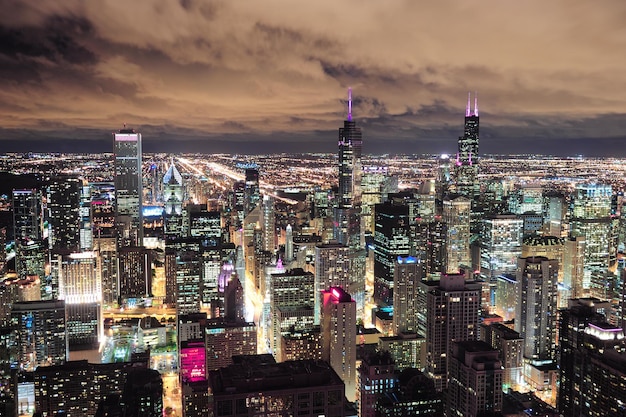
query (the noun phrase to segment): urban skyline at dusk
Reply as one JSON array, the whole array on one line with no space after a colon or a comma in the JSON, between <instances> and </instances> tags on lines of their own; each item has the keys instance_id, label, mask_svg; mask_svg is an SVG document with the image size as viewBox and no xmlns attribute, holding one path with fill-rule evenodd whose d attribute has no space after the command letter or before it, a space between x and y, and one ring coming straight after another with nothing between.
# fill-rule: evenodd
<instances>
[{"instance_id":1,"label":"urban skyline at dusk","mask_svg":"<svg viewBox=\"0 0 626 417\"><path fill-rule=\"evenodd\" d=\"M125 123L143 133L145 151L261 153L265 152L333 152L336 121L345 118L347 87L353 87L354 115L367 139L363 153L430 153L454 152L467 92L478 92L483 122L481 128L481 153L529 153L567 155L617 155L624 139L626 102L621 95L626 80L617 51L626 43L626 34L621 24L626 13L626 5L615 0L601 7L582 2L509 2L487 1L474 5L452 0L433 4L410 2L316 2L293 6L283 1L253 2L88 2L72 1L62 2L8 1L0 5L1 114L0 142L6 151L110 151L110 133Z\"/></svg>"}]
</instances>

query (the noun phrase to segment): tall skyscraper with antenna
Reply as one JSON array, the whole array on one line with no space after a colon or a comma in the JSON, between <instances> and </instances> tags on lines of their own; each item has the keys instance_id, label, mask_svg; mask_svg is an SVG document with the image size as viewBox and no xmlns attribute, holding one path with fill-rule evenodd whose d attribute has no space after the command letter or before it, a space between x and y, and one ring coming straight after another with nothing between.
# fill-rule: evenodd
<instances>
[{"instance_id":1,"label":"tall skyscraper with antenna","mask_svg":"<svg viewBox=\"0 0 626 417\"><path fill-rule=\"evenodd\" d=\"M361 246L361 231L360 222L361 200L361 183L362 171L361 166L362 144L362 135L361 130L352 119L352 89L348 88L348 113L343 127L339 129L338 150L339 185L334 227L334 239L352 248L357 248Z\"/></svg>"},{"instance_id":2,"label":"tall skyscraper with antenna","mask_svg":"<svg viewBox=\"0 0 626 417\"><path fill-rule=\"evenodd\" d=\"M458 138L458 151L456 157L455 171L456 189L458 193L472 199L479 193L479 184L477 180L479 165L479 119L477 95L475 92L474 101L474 110L471 109L471 94L468 92L468 100L466 110L464 129L463 135Z\"/></svg>"}]
</instances>

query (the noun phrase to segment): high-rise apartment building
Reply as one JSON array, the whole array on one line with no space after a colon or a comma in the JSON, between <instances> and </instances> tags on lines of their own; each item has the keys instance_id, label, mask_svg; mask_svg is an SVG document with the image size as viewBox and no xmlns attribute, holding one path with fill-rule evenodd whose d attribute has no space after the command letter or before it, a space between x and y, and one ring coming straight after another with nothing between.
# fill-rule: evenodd
<instances>
[{"instance_id":1,"label":"high-rise apartment building","mask_svg":"<svg viewBox=\"0 0 626 417\"><path fill-rule=\"evenodd\" d=\"M518 258L518 270L517 274L518 290L518 295L516 300L515 329L524 340L524 358L534 363L540 363L544 361L550 361L554 359L556 338L557 292L558 261L542 257Z\"/></svg>"},{"instance_id":2,"label":"high-rise apartment building","mask_svg":"<svg viewBox=\"0 0 626 417\"><path fill-rule=\"evenodd\" d=\"M115 175L114 179L115 187L115 223L118 236L118 246L143 246L143 220L142 211L143 197L142 174L142 135L133 130L125 128L113 134L113 144Z\"/></svg>"},{"instance_id":3,"label":"high-rise apartment building","mask_svg":"<svg viewBox=\"0 0 626 417\"><path fill-rule=\"evenodd\" d=\"M319 325L322 309L322 291L332 286L340 287L348 292L351 290L353 277L353 261L352 252L350 248L343 244L335 242L325 244L319 244L315 246L315 255L314 259L315 271L314 299L315 321Z\"/></svg>"},{"instance_id":4,"label":"high-rise apartment building","mask_svg":"<svg viewBox=\"0 0 626 417\"><path fill-rule=\"evenodd\" d=\"M500 358L502 362L503 372L503 389L507 390L511 388L515 389L522 384L523 354L523 346L524 340L520 337L519 333L513 330L502 323L493 323L488 325L482 322L481 327L481 340L485 342L500 353Z\"/></svg>"},{"instance_id":5,"label":"high-rise apartment building","mask_svg":"<svg viewBox=\"0 0 626 417\"><path fill-rule=\"evenodd\" d=\"M523 221L514 215L496 215L486 217L482 222L480 241L481 260L480 264L481 268L481 273L485 280L494 280L499 275L509 273L515 273L517 266L517 259L521 254Z\"/></svg>"},{"instance_id":6,"label":"high-rise apartment building","mask_svg":"<svg viewBox=\"0 0 626 417\"><path fill-rule=\"evenodd\" d=\"M478 339L481 284L474 282L466 282L464 274L442 275L438 285L430 287L427 294L427 330L426 335L428 356L427 361L427 372L429 377L434 380L438 392L446 388L448 376L448 360L451 354L452 342L469 341L474 341Z\"/></svg>"},{"instance_id":7,"label":"high-rise apartment building","mask_svg":"<svg viewBox=\"0 0 626 417\"><path fill-rule=\"evenodd\" d=\"M322 349L323 359L329 363L344 383L346 387L346 397L352 401L355 397L356 371L356 304L352 297L340 287L331 287L323 292L323 304L321 328L323 345Z\"/></svg>"},{"instance_id":8,"label":"high-rise apartment building","mask_svg":"<svg viewBox=\"0 0 626 417\"><path fill-rule=\"evenodd\" d=\"M424 277L424 265L420 260L410 257L398 257L394 272L394 280L393 305L394 309L393 320L393 333L397 336L400 332L413 333L418 332L418 319L419 299L418 295L420 282Z\"/></svg>"}]
</instances>

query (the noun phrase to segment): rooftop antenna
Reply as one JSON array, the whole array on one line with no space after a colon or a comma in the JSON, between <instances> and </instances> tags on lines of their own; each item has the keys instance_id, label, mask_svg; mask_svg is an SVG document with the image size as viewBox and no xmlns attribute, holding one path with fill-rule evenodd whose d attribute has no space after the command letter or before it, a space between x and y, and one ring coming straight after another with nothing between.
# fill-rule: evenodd
<instances>
[{"instance_id":1,"label":"rooftop antenna","mask_svg":"<svg viewBox=\"0 0 626 417\"><path fill-rule=\"evenodd\" d=\"M477 92L475 92L474 109L474 116L478 117L478 105L477 96Z\"/></svg>"},{"instance_id":2,"label":"rooftop antenna","mask_svg":"<svg viewBox=\"0 0 626 417\"><path fill-rule=\"evenodd\" d=\"M352 121L352 90L350 86L348 89L348 112L347 119L348 121Z\"/></svg>"},{"instance_id":3,"label":"rooftop antenna","mask_svg":"<svg viewBox=\"0 0 626 417\"><path fill-rule=\"evenodd\" d=\"M466 117L469 117L470 115L471 108L470 105L470 92L468 92L468 99L466 109Z\"/></svg>"}]
</instances>

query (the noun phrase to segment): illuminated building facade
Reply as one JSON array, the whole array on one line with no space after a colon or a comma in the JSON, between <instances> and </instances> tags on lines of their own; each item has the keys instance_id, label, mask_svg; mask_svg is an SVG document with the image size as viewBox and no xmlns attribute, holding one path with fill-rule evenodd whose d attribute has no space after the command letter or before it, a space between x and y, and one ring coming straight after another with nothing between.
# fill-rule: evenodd
<instances>
[{"instance_id":1,"label":"illuminated building facade","mask_svg":"<svg viewBox=\"0 0 626 417\"><path fill-rule=\"evenodd\" d=\"M185 200L184 186L182 176L172 161L166 173L163 178L163 194L165 226L165 232L167 237L175 238L183 235L183 203Z\"/></svg>"},{"instance_id":2,"label":"illuminated building facade","mask_svg":"<svg viewBox=\"0 0 626 417\"><path fill-rule=\"evenodd\" d=\"M359 408L358 413L359 417L373 417L376 415L374 407L378 398L382 395L393 391L396 384L396 379L394 361L388 352L376 352L363 358L360 366L358 370L357 395Z\"/></svg>"},{"instance_id":3,"label":"illuminated building facade","mask_svg":"<svg viewBox=\"0 0 626 417\"><path fill-rule=\"evenodd\" d=\"M430 287L427 296L427 330L426 335L428 356L426 368L429 376L435 383L436 390L440 391L446 388L448 377L448 359L451 354L453 341L474 341L478 339L481 289L481 284L474 282L466 282L464 275L456 274L454 275L442 275L437 287Z\"/></svg>"},{"instance_id":4,"label":"illuminated building facade","mask_svg":"<svg viewBox=\"0 0 626 417\"><path fill-rule=\"evenodd\" d=\"M66 319L65 302L61 300L57 301L41 301L19 302L13 304L11 318L16 330L18 349L18 361L20 369L30 372L39 366L46 366L62 364L68 358L68 350L66 334Z\"/></svg>"},{"instance_id":5,"label":"illuminated building facade","mask_svg":"<svg viewBox=\"0 0 626 417\"><path fill-rule=\"evenodd\" d=\"M418 331L418 305L419 299L418 294L418 290L420 282L424 277L424 265L420 260L410 257L398 257L394 270L393 301L394 312L393 317L393 334L397 335L401 332L405 332L414 333Z\"/></svg>"},{"instance_id":6,"label":"illuminated building facade","mask_svg":"<svg viewBox=\"0 0 626 417\"><path fill-rule=\"evenodd\" d=\"M518 270L517 274L518 290L518 295L516 300L515 329L524 340L524 358L534 363L554 360L556 337L557 293L558 261L542 257L518 258Z\"/></svg>"},{"instance_id":7,"label":"illuminated building facade","mask_svg":"<svg viewBox=\"0 0 626 417\"><path fill-rule=\"evenodd\" d=\"M96 252L83 252L81 253L72 253L64 256L60 255L61 270L59 276L59 299L64 300L67 312L66 323L66 330L69 348L70 350L97 347L103 335L102 302L102 286L98 258Z\"/></svg>"},{"instance_id":8,"label":"illuminated building facade","mask_svg":"<svg viewBox=\"0 0 626 417\"><path fill-rule=\"evenodd\" d=\"M396 369L401 370L407 368L423 369L426 365L426 338L416 333L401 333L395 336L379 337L378 350L388 351L394 361Z\"/></svg>"},{"instance_id":9,"label":"illuminated building facade","mask_svg":"<svg viewBox=\"0 0 626 417\"><path fill-rule=\"evenodd\" d=\"M352 251L346 245L339 243L332 242L327 244L319 244L315 246L314 264L315 266L314 289L315 298L314 302L315 320L316 325L320 323L322 307L322 299L321 292L326 289L332 286L340 287L349 292L352 286L353 272L353 264Z\"/></svg>"},{"instance_id":10,"label":"illuminated building facade","mask_svg":"<svg viewBox=\"0 0 626 417\"><path fill-rule=\"evenodd\" d=\"M468 270L471 266L470 243L470 226L471 202L468 198L461 196L449 196L444 199L443 204L443 221L447 225L446 248L446 270L448 274L457 274L462 269Z\"/></svg>"},{"instance_id":11,"label":"illuminated building facade","mask_svg":"<svg viewBox=\"0 0 626 417\"><path fill-rule=\"evenodd\" d=\"M500 353L500 358L502 362L503 372L503 388L508 391L512 387L514 388L522 384L523 356L523 346L524 340L520 337L519 333L513 330L502 323L493 323L491 324L481 323L481 340L485 342Z\"/></svg>"},{"instance_id":12,"label":"illuminated building facade","mask_svg":"<svg viewBox=\"0 0 626 417\"><path fill-rule=\"evenodd\" d=\"M143 247L123 247L118 249L118 272L120 299L124 302L132 303L138 299L142 299L146 297L150 297L152 292L152 251Z\"/></svg>"},{"instance_id":13,"label":"illuminated building facade","mask_svg":"<svg viewBox=\"0 0 626 417\"><path fill-rule=\"evenodd\" d=\"M143 246L143 222L142 213L143 197L142 174L142 135L131 129L123 129L113 135L113 144L115 175L114 179L115 189L115 223L118 236L118 246Z\"/></svg>"},{"instance_id":14,"label":"illuminated building facade","mask_svg":"<svg viewBox=\"0 0 626 417\"><path fill-rule=\"evenodd\" d=\"M340 287L331 287L323 292L323 303L321 329L322 333L322 349L323 359L329 363L344 383L346 387L346 396L351 402L355 397L356 365L356 303L349 294Z\"/></svg>"},{"instance_id":15,"label":"illuminated building facade","mask_svg":"<svg viewBox=\"0 0 626 417\"><path fill-rule=\"evenodd\" d=\"M478 112L477 97L475 97L474 109L471 111L470 102L470 97L468 94L468 101L466 109L465 122L463 135L458 138L458 150L456 158L455 172L456 192L471 199L478 195L480 188L477 177L479 168L479 117Z\"/></svg>"},{"instance_id":16,"label":"illuminated building facade","mask_svg":"<svg viewBox=\"0 0 626 417\"><path fill-rule=\"evenodd\" d=\"M433 382L418 369L412 368L407 368L398 374L397 383L397 389L392 392L387 393L378 400L375 406L375 414L378 417L414 416L427 417L439 417L444 415L444 403L441 393L437 392Z\"/></svg>"},{"instance_id":17,"label":"illuminated building facade","mask_svg":"<svg viewBox=\"0 0 626 417\"><path fill-rule=\"evenodd\" d=\"M237 358L237 362L225 368L209 372L209 388L213 394L211 409L214 416L231 417L246 415L262 416L267 415L287 415L307 417L329 416L345 417L345 409L344 384L333 369L325 361L304 360L276 363L265 355L256 355L247 357ZM246 377L254 368L255 378Z\"/></svg>"},{"instance_id":18,"label":"illuminated building facade","mask_svg":"<svg viewBox=\"0 0 626 417\"><path fill-rule=\"evenodd\" d=\"M388 203L375 205L374 260L374 301L385 306L393 303L394 273L398 257L408 257L410 252L410 238L409 209L407 205L393 205Z\"/></svg>"},{"instance_id":19,"label":"illuminated building facade","mask_svg":"<svg viewBox=\"0 0 626 417\"><path fill-rule=\"evenodd\" d=\"M252 355L257 353L257 326L252 322L247 322L240 320L210 319L207 323L205 329L205 339L207 367L209 371L228 366L233 363L231 358L236 355Z\"/></svg>"},{"instance_id":20,"label":"illuminated building facade","mask_svg":"<svg viewBox=\"0 0 626 417\"><path fill-rule=\"evenodd\" d=\"M596 271L605 272L616 258L617 245L613 236L618 232L612 227L611 214L611 207L612 189L611 185L591 184L577 184L571 208L570 237L583 237L585 241L584 254L584 272L582 284L582 290L585 294L576 293L576 297L586 295L591 285L591 275Z\"/></svg>"},{"instance_id":21,"label":"illuminated building facade","mask_svg":"<svg viewBox=\"0 0 626 417\"><path fill-rule=\"evenodd\" d=\"M361 162L362 152L362 136L361 129L356 126L356 122L352 120L352 104L351 89L349 89L348 114L343 127L339 129L338 152L339 176L339 187L337 197L337 206L335 210L334 227L333 235L335 240L357 250L363 243L361 237L361 214L362 194L361 190L362 170Z\"/></svg>"},{"instance_id":22,"label":"illuminated building facade","mask_svg":"<svg viewBox=\"0 0 626 417\"><path fill-rule=\"evenodd\" d=\"M82 181L77 178L55 178L48 183L47 192L47 202L49 233L49 245L52 250L67 249L74 251L78 251L80 244L80 232L81 218L80 214Z\"/></svg>"},{"instance_id":23,"label":"illuminated building facade","mask_svg":"<svg viewBox=\"0 0 626 417\"><path fill-rule=\"evenodd\" d=\"M481 252L481 273L484 278L489 281L494 280L499 275L509 273L515 273L517 266L517 259L521 254L523 221L514 215L499 215L488 217L482 221L480 250Z\"/></svg>"},{"instance_id":24,"label":"illuminated building facade","mask_svg":"<svg viewBox=\"0 0 626 417\"><path fill-rule=\"evenodd\" d=\"M499 352L483 341L462 341L453 343L449 368L449 378L447 400L447 415L452 416L477 417L485 413L496 413L502 411L503 399L502 385L503 379L502 363L499 358Z\"/></svg>"}]
</instances>

